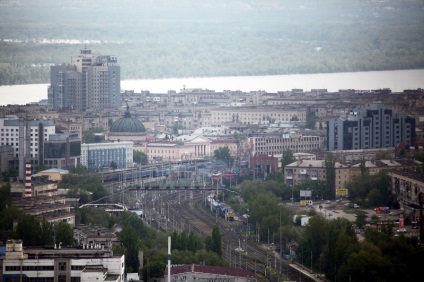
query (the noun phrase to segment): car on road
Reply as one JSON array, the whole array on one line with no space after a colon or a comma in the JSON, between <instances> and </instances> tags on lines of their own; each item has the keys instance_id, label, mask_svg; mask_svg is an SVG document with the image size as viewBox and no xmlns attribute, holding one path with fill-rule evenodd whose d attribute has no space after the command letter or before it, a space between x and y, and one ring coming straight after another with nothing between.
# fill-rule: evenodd
<instances>
[{"instance_id":1,"label":"car on road","mask_svg":"<svg viewBox=\"0 0 424 282\"><path fill-rule=\"evenodd\" d=\"M407 230L405 228L401 228L396 231L399 233L405 233Z\"/></svg>"}]
</instances>

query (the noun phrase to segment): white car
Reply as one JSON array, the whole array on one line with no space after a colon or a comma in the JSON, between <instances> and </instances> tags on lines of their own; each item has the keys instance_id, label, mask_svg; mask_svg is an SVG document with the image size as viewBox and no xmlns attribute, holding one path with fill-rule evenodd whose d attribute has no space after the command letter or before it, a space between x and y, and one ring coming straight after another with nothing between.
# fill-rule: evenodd
<instances>
[{"instance_id":1,"label":"white car","mask_svg":"<svg viewBox=\"0 0 424 282\"><path fill-rule=\"evenodd\" d=\"M401 228L396 231L399 233L405 233L406 231L406 229L405 228Z\"/></svg>"}]
</instances>

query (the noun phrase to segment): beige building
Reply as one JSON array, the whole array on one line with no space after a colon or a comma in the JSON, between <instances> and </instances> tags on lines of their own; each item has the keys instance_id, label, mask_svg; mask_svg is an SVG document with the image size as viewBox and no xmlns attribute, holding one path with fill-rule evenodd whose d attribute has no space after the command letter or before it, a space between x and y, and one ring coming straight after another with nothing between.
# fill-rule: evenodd
<instances>
[{"instance_id":1,"label":"beige building","mask_svg":"<svg viewBox=\"0 0 424 282\"><path fill-rule=\"evenodd\" d=\"M208 157L213 157L214 151L220 148L228 147L231 155L236 157L237 151L237 141L232 139L224 140L212 140L199 136L191 140L186 142L182 145L178 145L177 143L155 143L155 142L139 144L133 148L145 153L148 156L149 162L162 161L192 160L194 159Z\"/></svg>"},{"instance_id":2,"label":"beige building","mask_svg":"<svg viewBox=\"0 0 424 282\"><path fill-rule=\"evenodd\" d=\"M326 175L325 160L299 160L284 167L284 171L285 183L292 185L296 185L301 183L306 180L326 180Z\"/></svg>"},{"instance_id":3,"label":"beige building","mask_svg":"<svg viewBox=\"0 0 424 282\"><path fill-rule=\"evenodd\" d=\"M239 145L237 140L233 139L227 139L225 140L212 140L212 142L210 144L211 148L211 152L212 152L211 156L213 156L215 150L225 147L228 147L229 151L231 156L237 156L238 145Z\"/></svg>"},{"instance_id":4,"label":"beige building","mask_svg":"<svg viewBox=\"0 0 424 282\"><path fill-rule=\"evenodd\" d=\"M309 136L298 134L282 134L280 135L267 135L253 136L248 138L251 148L252 154L261 154L272 155L281 154L284 150L289 149L294 153L301 152L305 152L319 150L323 148L324 144L324 139L320 136Z\"/></svg>"},{"instance_id":5,"label":"beige building","mask_svg":"<svg viewBox=\"0 0 424 282\"><path fill-rule=\"evenodd\" d=\"M31 193L32 197L46 196L49 197L54 196L58 194L57 181L52 181L48 179L48 176L32 176L31 179ZM25 194L25 182L10 182L11 186L11 193L12 197L17 199L24 198Z\"/></svg>"},{"instance_id":6,"label":"beige building","mask_svg":"<svg viewBox=\"0 0 424 282\"><path fill-rule=\"evenodd\" d=\"M269 107L265 108L259 107L248 108L234 107L221 107L223 108L213 109L210 111L211 115L211 124L214 126L218 126L223 123L230 122L237 122L243 124L254 124L267 123L290 122L295 116L298 121L305 122L306 120L306 109L291 109L273 108Z\"/></svg>"},{"instance_id":7,"label":"beige building","mask_svg":"<svg viewBox=\"0 0 424 282\"><path fill-rule=\"evenodd\" d=\"M418 196L420 193L424 193L424 174L410 170L406 170L404 171L393 171L389 172L390 181L390 185L392 193L396 195L401 207L405 208L405 211L407 207L419 208Z\"/></svg>"},{"instance_id":8,"label":"beige building","mask_svg":"<svg viewBox=\"0 0 424 282\"><path fill-rule=\"evenodd\" d=\"M41 171L36 174L36 176L47 176L48 180L53 181L61 181L63 176L64 175L69 173L69 171L68 170L56 169L49 169L47 170Z\"/></svg>"}]
</instances>

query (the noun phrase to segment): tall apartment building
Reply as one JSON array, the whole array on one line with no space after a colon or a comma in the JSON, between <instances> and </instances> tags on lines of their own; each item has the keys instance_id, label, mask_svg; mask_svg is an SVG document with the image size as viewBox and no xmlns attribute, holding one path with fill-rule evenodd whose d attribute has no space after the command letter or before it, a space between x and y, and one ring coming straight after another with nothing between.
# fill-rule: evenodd
<instances>
[{"instance_id":1,"label":"tall apartment building","mask_svg":"<svg viewBox=\"0 0 424 282\"><path fill-rule=\"evenodd\" d=\"M92 54L90 49L83 49L77 57L71 57L71 65L64 65L52 66L50 73L51 84L48 89L48 109L55 111L66 109L71 109L79 111L84 111L88 109L94 109L115 108L120 107L121 100L120 93L120 67L117 62L117 57L109 55Z\"/></svg>"},{"instance_id":2,"label":"tall apartment building","mask_svg":"<svg viewBox=\"0 0 424 282\"><path fill-rule=\"evenodd\" d=\"M15 116L8 116L4 119L0 119L0 145L7 145L12 146L13 152L9 164L9 168L14 168L19 170L19 178L24 180L25 163L30 162L34 165L38 165L43 163L44 153L44 144L49 140L49 136L55 133L55 127L53 121L45 119L33 120L28 120L20 119Z\"/></svg>"},{"instance_id":3,"label":"tall apartment building","mask_svg":"<svg viewBox=\"0 0 424 282\"><path fill-rule=\"evenodd\" d=\"M351 150L377 148L383 148L394 147L400 143L410 146L415 143L415 119L403 113L396 113L380 104L373 104L366 108L355 109L346 115L336 119L332 119L327 122L327 150Z\"/></svg>"}]
</instances>

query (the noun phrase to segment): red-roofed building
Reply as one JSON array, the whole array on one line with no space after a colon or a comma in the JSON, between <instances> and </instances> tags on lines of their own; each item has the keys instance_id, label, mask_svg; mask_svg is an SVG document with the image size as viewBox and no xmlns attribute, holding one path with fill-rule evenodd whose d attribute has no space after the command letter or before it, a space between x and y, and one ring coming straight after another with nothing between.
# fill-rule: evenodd
<instances>
[{"instance_id":1,"label":"red-roofed building","mask_svg":"<svg viewBox=\"0 0 424 282\"><path fill-rule=\"evenodd\" d=\"M242 282L256 282L257 280L254 273L250 271L241 269L232 268L217 266L209 266L190 264L192 265L175 265L171 266L171 282L183 281L186 282L207 282L212 280L215 281ZM167 267L165 270L165 275L162 281L167 282Z\"/></svg>"}]
</instances>

